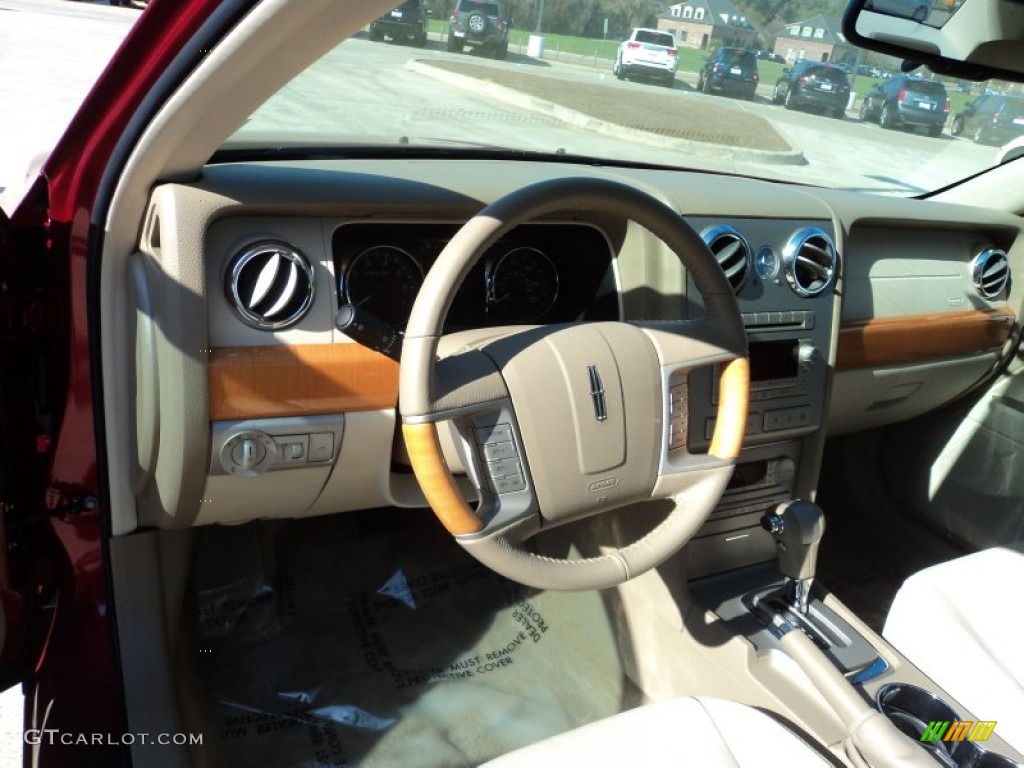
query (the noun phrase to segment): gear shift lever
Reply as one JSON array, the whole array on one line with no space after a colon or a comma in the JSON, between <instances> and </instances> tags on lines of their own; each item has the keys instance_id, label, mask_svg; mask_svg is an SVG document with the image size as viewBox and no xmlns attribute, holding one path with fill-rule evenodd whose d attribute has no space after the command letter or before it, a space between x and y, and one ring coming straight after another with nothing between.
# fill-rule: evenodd
<instances>
[{"instance_id":1,"label":"gear shift lever","mask_svg":"<svg viewBox=\"0 0 1024 768\"><path fill-rule=\"evenodd\" d=\"M810 591L814 577L818 547L824 531L824 516L822 510L810 501L797 500L781 504L773 511L762 518L761 524L775 538L780 572L785 578L785 598L798 613L806 615Z\"/></svg>"}]
</instances>

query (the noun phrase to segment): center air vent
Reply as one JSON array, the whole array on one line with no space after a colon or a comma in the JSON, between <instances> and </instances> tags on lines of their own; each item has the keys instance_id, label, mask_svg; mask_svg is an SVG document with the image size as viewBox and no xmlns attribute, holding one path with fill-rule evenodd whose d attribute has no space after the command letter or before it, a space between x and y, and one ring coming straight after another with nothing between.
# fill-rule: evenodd
<instances>
[{"instance_id":1,"label":"center air vent","mask_svg":"<svg viewBox=\"0 0 1024 768\"><path fill-rule=\"evenodd\" d=\"M703 232L702 238L714 255L735 293L739 293L745 283L749 273L751 264L751 249L748 243L741 233L731 226L725 225L719 225Z\"/></svg>"},{"instance_id":2,"label":"center air vent","mask_svg":"<svg viewBox=\"0 0 1024 768\"><path fill-rule=\"evenodd\" d=\"M247 325L262 330L279 330L297 323L310 309L314 295L314 272L307 258L293 246L281 241L265 240L248 245L230 260L225 278L225 289L228 299L236 313Z\"/></svg>"},{"instance_id":3,"label":"center air vent","mask_svg":"<svg viewBox=\"0 0 1024 768\"><path fill-rule=\"evenodd\" d=\"M803 297L812 297L820 294L832 285L838 268L839 258L832 240L823 230L811 227L803 229L795 233L787 243L783 251L783 264L787 281L794 292Z\"/></svg>"},{"instance_id":4,"label":"center air vent","mask_svg":"<svg viewBox=\"0 0 1024 768\"><path fill-rule=\"evenodd\" d=\"M987 248L980 253L972 260L971 267L972 277L975 289L984 299L993 299L998 297L1006 287L1010 276L1008 256L1004 251L994 248Z\"/></svg>"}]
</instances>

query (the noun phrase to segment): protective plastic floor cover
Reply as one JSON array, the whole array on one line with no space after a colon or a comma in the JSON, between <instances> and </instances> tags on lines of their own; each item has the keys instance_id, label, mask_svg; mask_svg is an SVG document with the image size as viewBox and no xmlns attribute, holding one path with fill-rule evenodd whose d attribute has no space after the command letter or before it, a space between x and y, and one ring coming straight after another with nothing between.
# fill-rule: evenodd
<instances>
[{"instance_id":1,"label":"protective plastic floor cover","mask_svg":"<svg viewBox=\"0 0 1024 768\"><path fill-rule=\"evenodd\" d=\"M219 746L218 763L230 766L474 766L499 754L636 705L639 697L623 675L605 603L599 593L534 593L496 576L470 559L422 513L383 513L377 518L337 516L312 520L205 529L200 535L193 574L199 612L200 672L213 702L204 734Z\"/></svg>"}]
</instances>

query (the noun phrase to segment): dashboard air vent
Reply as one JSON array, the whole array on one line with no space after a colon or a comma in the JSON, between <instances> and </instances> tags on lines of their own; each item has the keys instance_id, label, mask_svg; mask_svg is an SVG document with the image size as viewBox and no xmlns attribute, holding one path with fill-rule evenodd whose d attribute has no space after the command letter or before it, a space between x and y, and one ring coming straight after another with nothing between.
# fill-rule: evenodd
<instances>
[{"instance_id":1,"label":"dashboard air vent","mask_svg":"<svg viewBox=\"0 0 1024 768\"><path fill-rule=\"evenodd\" d=\"M974 286L979 295L986 299L993 299L999 297L1006 287L1010 276L1009 263L1007 255L1004 251L994 248L987 248L973 258L971 265L971 271Z\"/></svg>"},{"instance_id":2,"label":"dashboard air vent","mask_svg":"<svg viewBox=\"0 0 1024 768\"><path fill-rule=\"evenodd\" d=\"M248 245L230 259L225 278L225 290L228 299L239 318L250 327L268 331L283 329L298 322L310 309L314 295L314 272L307 258L293 246L282 241L264 240Z\"/></svg>"},{"instance_id":3,"label":"dashboard air vent","mask_svg":"<svg viewBox=\"0 0 1024 768\"><path fill-rule=\"evenodd\" d=\"M721 225L707 230L703 233L702 238L714 255L735 293L739 293L746 281L750 271L752 255L750 246L741 233L731 226Z\"/></svg>"},{"instance_id":4,"label":"dashboard air vent","mask_svg":"<svg viewBox=\"0 0 1024 768\"><path fill-rule=\"evenodd\" d=\"M803 297L811 297L819 295L833 284L839 266L839 257L831 238L821 229L811 227L800 230L789 239L783 251L783 266L788 283L794 292Z\"/></svg>"}]
</instances>

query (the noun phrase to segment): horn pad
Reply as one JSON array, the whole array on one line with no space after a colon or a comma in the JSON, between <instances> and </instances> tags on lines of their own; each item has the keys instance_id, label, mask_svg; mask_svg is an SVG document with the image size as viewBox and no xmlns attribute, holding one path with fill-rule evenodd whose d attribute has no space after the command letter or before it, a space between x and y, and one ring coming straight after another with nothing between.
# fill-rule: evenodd
<instances>
[{"instance_id":1,"label":"horn pad","mask_svg":"<svg viewBox=\"0 0 1024 768\"><path fill-rule=\"evenodd\" d=\"M596 323L562 327L545 327L494 342L483 348L501 369L511 396L542 515L548 521L564 522L649 497L656 480L663 426L661 370L655 347L641 329L622 323Z\"/></svg>"}]
</instances>

